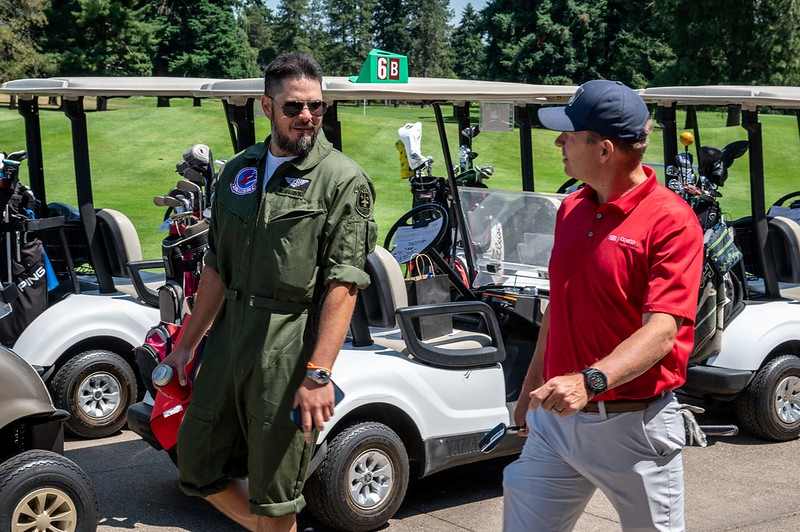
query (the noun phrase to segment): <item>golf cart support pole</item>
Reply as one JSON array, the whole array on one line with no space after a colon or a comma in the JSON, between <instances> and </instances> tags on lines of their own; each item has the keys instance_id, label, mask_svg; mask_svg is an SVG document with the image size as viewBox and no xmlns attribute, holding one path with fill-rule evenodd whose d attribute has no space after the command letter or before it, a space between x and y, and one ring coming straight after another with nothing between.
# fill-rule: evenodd
<instances>
[{"instance_id":1,"label":"golf cart support pole","mask_svg":"<svg viewBox=\"0 0 800 532\"><path fill-rule=\"evenodd\" d=\"M232 98L231 100L223 99L223 105L227 119L229 132L234 150L237 153L255 144L255 131L253 105L254 99L249 97L245 100L238 101Z\"/></svg>"},{"instance_id":2,"label":"golf cart support pole","mask_svg":"<svg viewBox=\"0 0 800 532\"><path fill-rule=\"evenodd\" d=\"M762 129L758 119L758 111L742 109L742 125L748 132L751 206L753 230L756 242L756 256L764 278L765 296L770 299L779 299L780 295L776 272L774 268L775 261L771 257L767 257L767 253L772 253L767 246L768 224L765 206L765 191L763 161Z\"/></svg>"},{"instance_id":3,"label":"golf cart support pole","mask_svg":"<svg viewBox=\"0 0 800 532\"><path fill-rule=\"evenodd\" d=\"M434 111L443 152L444 161L453 202L457 211L458 233L460 233L463 243L468 272L468 284L470 286L476 275L476 270L473 261L473 257L472 244L466 228L466 221L458 192L451 158L440 104L433 102L433 107Z\"/></svg>"},{"instance_id":4,"label":"golf cart support pole","mask_svg":"<svg viewBox=\"0 0 800 532\"><path fill-rule=\"evenodd\" d=\"M77 196L81 221L89 246L90 255L97 278L99 287L101 293L110 293L115 291L114 283L111 275L109 266L106 262L106 255L102 252L100 238L97 227L97 220L93 203L86 117L83 105L83 96L76 99L63 98L64 112L71 122L74 163L76 179Z\"/></svg>"},{"instance_id":5,"label":"golf cart support pole","mask_svg":"<svg viewBox=\"0 0 800 532\"><path fill-rule=\"evenodd\" d=\"M520 151L522 182L522 187L523 191L534 192L534 165L532 144L531 131L532 131L530 114L534 106L526 105L521 107L516 107L519 123Z\"/></svg>"},{"instance_id":6,"label":"golf cart support pole","mask_svg":"<svg viewBox=\"0 0 800 532\"><path fill-rule=\"evenodd\" d=\"M701 140L696 107L690 107L687 109L686 128L691 128L693 132L696 157L699 164L701 147Z\"/></svg>"},{"instance_id":7,"label":"golf cart support pole","mask_svg":"<svg viewBox=\"0 0 800 532\"><path fill-rule=\"evenodd\" d=\"M463 105L454 105L455 116L458 124L458 137L460 146L467 146L471 147L472 142L470 137L463 135L463 131L470 126L470 102L464 102Z\"/></svg>"},{"instance_id":8,"label":"golf cart support pole","mask_svg":"<svg viewBox=\"0 0 800 532\"><path fill-rule=\"evenodd\" d=\"M678 153L677 140L676 109L674 102L670 107L658 106L656 109L656 121L662 125L663 146L664 160L665 167L674 164Z\"/></svg>"},{"instance_id":9,"label":"golf cart support pole","mask_svg":"<svg viewBox=\"0 0 800 532\"><path fill-rule=\"evenodd\" d=\"M338 151L342 151L342 143L341 124L338 118L338 113L337 102L333 102L328 108L323 117L323 122L322 126L326 137Z\"/></svg>"},{"instance_id":10,"label":"golf cart support pole","mask_svg":"<svg viewBox=\"0 0 800 532\"><path fill-rule=\"evenodd\" d=\"M30 185L35 197L40 201L41 209L35 214L40 218L46 214L46 199L43 169L43 162L41 136L38 105L38 100L36 96L30 99L19 98L19 113L23 116L25 123L27 162L28 166Z\"/></svg>"}]
</instances>

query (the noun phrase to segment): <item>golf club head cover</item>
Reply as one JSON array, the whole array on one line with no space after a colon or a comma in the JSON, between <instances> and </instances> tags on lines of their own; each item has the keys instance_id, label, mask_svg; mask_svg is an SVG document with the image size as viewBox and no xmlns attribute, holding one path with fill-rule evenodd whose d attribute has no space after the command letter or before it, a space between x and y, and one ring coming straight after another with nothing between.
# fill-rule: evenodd
<instances>
[{"instance_id":1,"label":"golf club head cover","mask_svg":"<svg viewBox=\"0 0 800 532\"><path fill-rule=\"evenodd\" d=\"M407 123L398 129L398 135L404 146L410 169L415 170L425 163L426 159L421 152L421 135L422 125L420 121L415 123Z\"/></svg>"},{"instance_id":2,"label":"golf club head cover","mask_svg":"<svg viewBox=\"0 0 800 532\"><path fill-rule=\"evenodd\" d=\"M208 173L211 162L210 153L210 149L207 145L201 144L194 144L182 153L182 161L176 165L176 171L181 175L190 181L200 184L204 184L206 174Z\"/></svg>"}]
</instances>

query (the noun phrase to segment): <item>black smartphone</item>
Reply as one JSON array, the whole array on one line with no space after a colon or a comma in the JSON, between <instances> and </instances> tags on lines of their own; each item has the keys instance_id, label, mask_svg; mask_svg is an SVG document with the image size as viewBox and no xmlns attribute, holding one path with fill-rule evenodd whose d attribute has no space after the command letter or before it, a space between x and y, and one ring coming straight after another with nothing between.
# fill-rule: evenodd
<instances>
[{"instance_id":1,"label":"black smartphone","mask_svg":"<svg viewBox=\"0 0 800 532\"><path fill-rule=\"evenodd\" d=\"M299 406L291 410L290 416L291 420L295 423L296 426L302 430L302 423ZM334 390L334 406L338 405L344 397L344 392L336 384L336 383L331 380ZM312 422L313 425L313 419Z\"/></svg>"}]
</instances>

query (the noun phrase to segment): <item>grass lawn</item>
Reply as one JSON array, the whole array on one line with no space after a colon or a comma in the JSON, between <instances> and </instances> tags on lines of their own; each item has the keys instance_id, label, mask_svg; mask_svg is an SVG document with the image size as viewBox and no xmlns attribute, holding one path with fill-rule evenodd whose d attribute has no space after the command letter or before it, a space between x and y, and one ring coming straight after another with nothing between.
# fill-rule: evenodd
<instances>
[{"instance_id":1,"label":"grass lawn","mask_svg":"<svg viewBox=\"0 0 800 532\"><path fill-rule=\"evenodd\" d=\"M178 178L174 168L183 150L194 142L210 145L215 158L230 158L232 150L222 107L218 101L204 100L201 108L191 107L191 100L173 100L170 108L156 108L154 98L110 99L108 112L88 112L88 126L95 206L120 210L131 218L139 233L145 258L160 257L160 242L163 236L158 229L163 211L152 204L152 196L168 192ZM339 112L343 133L343 151L357 161L373 179L377 192L377 219L380 230L379 243L393 222L410 207L411 199L407 182L399 178L399 161L394 145L398 130L405 122L423 122L423 152L436 160L434 170L437 175L445 175L440 145L431 107L413 106L391 107L372 105L368 106L341 106ZM800 188L796 170L800 161L800 143L795 116L762 115L768 204L783 194ZM76 204L69 120L60 111L43 109L40 113L48 200ZM484 132L475 140L474 149L480 153L477 163L494 165L497 171L488 183L494 187L519 190L521 186L519 159L519 136L517 130L505 133ZM558 150L552 145L556 133L535 129L533 136L536 190L553 191L565 180ZM746 155L732 167L724 193L723 206L731 218L749 213L748 159ZM703 144L721 147L727 142L747 138L741 127L725 128L725 113L698 113ZM0 112L0 150L7 152L25 148L23 119L17 112L1 107ZM658 130L653 136L646 160L662 163L661 136ZM257 119L257 138L263 138L268 130L268 121L260 115ZM455 123L447 123L451 147L457 142L457 128ZM27 183L27 170L25 166L20 178ZM94 108L94 103L87 100L86 108Z\"/></svg>"}]
</instances>

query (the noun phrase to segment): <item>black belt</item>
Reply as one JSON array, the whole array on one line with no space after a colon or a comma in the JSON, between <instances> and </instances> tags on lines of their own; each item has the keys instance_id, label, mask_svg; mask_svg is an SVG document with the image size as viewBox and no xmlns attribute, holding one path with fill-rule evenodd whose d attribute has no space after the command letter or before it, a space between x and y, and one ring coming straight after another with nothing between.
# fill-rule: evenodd
<instances>
[{"instance_id":1,"label":"black belt","mask_svg":"<svg viewBox=\"0 0 800 532\"><path fill-rule=\"evenodd\" d=\"M299 314L307 311L311 305L302 303L282 301L270 298L254 295L245 295L240 290L234 289L225 289L225 299L229 301L237 301L241 299L246 299L250 307L265 309L278 313L295 314Z\"/></svg>"}]
</instances>

